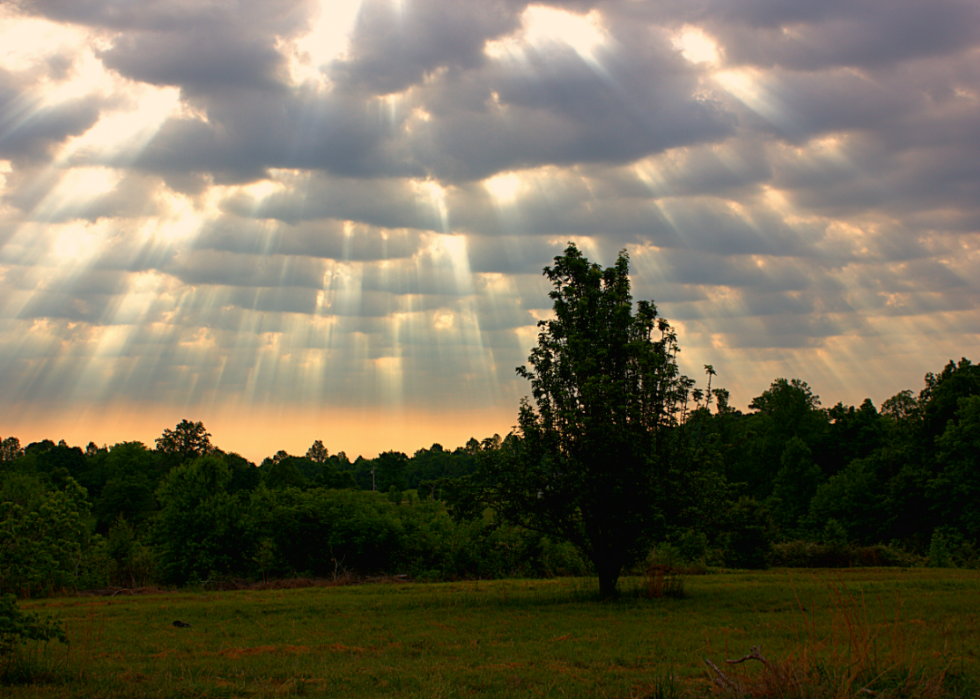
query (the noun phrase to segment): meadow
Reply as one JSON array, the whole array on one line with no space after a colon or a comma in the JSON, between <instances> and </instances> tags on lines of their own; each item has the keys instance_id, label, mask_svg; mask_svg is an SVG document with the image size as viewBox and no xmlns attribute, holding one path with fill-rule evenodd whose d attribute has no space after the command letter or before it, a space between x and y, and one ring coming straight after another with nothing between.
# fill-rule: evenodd
<instances>
[{"instance_id":1,"label":"meadow","mask_svg":"<svg viewBox=\"0 0 980 699\"><path fill-rule=\"evenodd\" d=\"M762 572L722 572L683 578L684 597L649 597L645 578L624 580L625 593L617 601L598 601L592 579L476 581L434 584L392 583L254 591L185 591L136 596L57 598L22 602L23 609L53 616L66 624L71 646L49 645L26 657L38 674L32 682L0 687L3 697L274 697L297 696L378 697L640 697L703 696L978 696L980 685L980 571L922 569L853 569L838 571L773 570ZM766 660L726 664L749 653L754 646ZM705 657L717 665L721 677L704 663ZM192 625L186 629L172 626L175 619Z\"/></svg>"}]
</instances>

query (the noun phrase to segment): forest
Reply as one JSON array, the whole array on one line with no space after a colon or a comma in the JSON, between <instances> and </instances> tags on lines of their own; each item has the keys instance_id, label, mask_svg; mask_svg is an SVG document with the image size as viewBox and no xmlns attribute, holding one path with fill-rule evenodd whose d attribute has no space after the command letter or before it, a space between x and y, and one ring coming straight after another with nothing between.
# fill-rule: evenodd
<instances>
[{"instance_id":1,"label":"forest","mask_svg":"<svg viewBox=\"0 0 980 699\"><path fill-rule=\"evenodd\" d=\"M591 562L573 545L498 517L467 482L520 445L519 435L495 436L450 450L436 443L411 455L388 451L373 459L331 453L318 439L303 456L280 451L257 465L212 444L204 424L187 420L163 431L152 448L137 441L83 448L49 440L23 445L14 436L3 439L0 454L0 592L26 597L110 586L180 585L302 576L323 577L403 574L419 580L553 576L590 573ZM712 402L695 388L677 423L694 455L688 462L690 492L672 512L645 561L687 567L914 565L976 567L980 564L980 367L963 358L927 375L919 393L907 389L881 403L825 407L804 381L777 379L742 411L730 406L724 389L712 389Z\"/></svg>"}]
</instances>

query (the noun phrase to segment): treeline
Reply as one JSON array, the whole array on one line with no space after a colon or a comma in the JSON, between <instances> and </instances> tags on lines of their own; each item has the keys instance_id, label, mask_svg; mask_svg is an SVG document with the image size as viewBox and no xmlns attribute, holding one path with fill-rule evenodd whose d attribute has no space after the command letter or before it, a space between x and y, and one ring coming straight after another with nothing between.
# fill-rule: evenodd
<instances>
[{"instance_id":1,"label":"treeline","mask_svg":"<svg viewBox=\"0 0 980 699\"><path fill-rule=\"evenodd\" d=\"M139 442L81 448L47 440L22 446L14 436L0 441L0 593L31 595L112 585L185 584L218 578L403 573L422 579L587 574L588 564L574 547L500 521L480 502L470 484L518 444L519 436L493 437L449 451L437 444L411 455L388 451L371 460L330 453L319 440L302 457L281 451L257 465L213 446L204 425L186 420L163 433L152 449ZM730 406L725 390L694 391L678 420L688 478L683 508L672 513L663 540L650 555L662 562L727 566L901 564L980 566L980 368L965 359L927 376L921 392L903 391L876 408L868 399L859 406L823 406L804 381L778 379L742 412Z\"/></svg>"},{"instance_id":2,"label":"treeline","mask_svg":"<svg viewBox=\"0 0 980 699\"><path fill-rule=\"evenodd\" d=\"M85 449L47 440L22 447L15 437L0 442L0 592L33 597L63 590L156 584L187 584L225 577L263 578L302 575L321 577L401 572L418 579L584 574L587 566L570 546L494 521L493 517L455 518L441 497L454 479L473 472L480 454L500 440L475 441L449 452L437 444L409 456L395 451L351 462L343 452L332 456L318 439L303 457L281 451L257 465L213 446L203 423L184 421L160 435L153 450L138 441L101 448L92 443Z\"/></svg>"}]
</instances>

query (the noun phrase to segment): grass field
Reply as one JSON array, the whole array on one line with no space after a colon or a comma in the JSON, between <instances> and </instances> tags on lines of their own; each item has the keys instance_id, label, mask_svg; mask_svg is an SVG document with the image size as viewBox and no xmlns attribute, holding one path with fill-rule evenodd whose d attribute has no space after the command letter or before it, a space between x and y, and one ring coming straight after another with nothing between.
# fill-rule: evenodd
<instances>
[{"instance_id":1,"label":"grass field","mask_svg":"<svg viewBox=\"0 0 980 699\"><path fill-rule=\"evenodd\" d=\"M653 599L630 593L615 602L596 601L593 581L572 579L421 584L372 584L358 586L234 592L179 592L135 597L50 599L21 604L25 610L46 613L66 622L71 647L52 644L32 661L45 671L44 681L0 687L2 697L270 697L293 696L381 697L645 697L725 695L818 696L980 696L980 572L941 570L858 569L841 571L775 571L694 576L684 579L686 597ZM756 661L726 666L724 658L740 658L759 645L770 667ZM731 683L723 691L702 659L712 659ZM635 579L625 585L640 590L644 581ZM171 626L177 619L191 624L190 629Z\"/></svg>"}]
</instances>

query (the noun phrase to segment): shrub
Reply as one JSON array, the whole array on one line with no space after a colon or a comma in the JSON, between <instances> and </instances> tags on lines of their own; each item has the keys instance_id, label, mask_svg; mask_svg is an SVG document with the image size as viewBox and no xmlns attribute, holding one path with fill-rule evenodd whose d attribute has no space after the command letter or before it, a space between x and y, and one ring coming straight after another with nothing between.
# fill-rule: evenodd
<instances>
[{"instance_id":1,"label":"shrub","mask_svg":"<svg viewBox=\"0 0 980 699\"><path fill-rule=\"evenodd\" d=\"M927 561L928 566L938 568L976 568L980 563L980 558L974 544L966 539L960 531L954 527L945 526L936 529L933 533L930 543Z\"/></svg>"},{"instance_id":2,"label":"shrub","mask_svg":"<svg viewBox=\"0 0 980 699\"><path fill-rule=\"evenodd\" d=\"M8 594L0 597L0 681L6 683L16 681L25 681L30 682L36 679L36 665L31 658L22 657L18 652L25 642L40 642L45 643L54 640L67 644L68 640L63 627L54 621L40 618L34 614L26 614L21 611L13 595Z\"/></svg>"},{"instance_id":3,"label":"shrub","mask_svg":"<svg viewBox=\"0 0 980 699\"><path fill-rule=\"evenodd\" d=\"M732 505L728 514L728 529L721 538L724 554L725 564L731 567L753 569L763 569L770 565L772 553L771 533L772 527L768 511L765 506L750 498L742 497Z\"/></svg>"},{"instance_id":4,"label":"shrub","mask_svg":"<svg viewBox=\"0 0 980 699\"><path fill-rule=\"evenodd\" d=\"M801 540L794 540L773 545L772 565L783 567L812 568L873 567L886 567L890 566L907 567L921 565L922 561L919 557L891 545L879 544L867 546L822 544Z\"/></svg>"}]
</instances>

